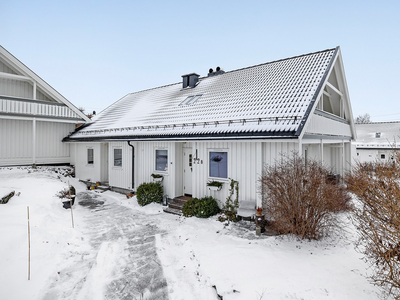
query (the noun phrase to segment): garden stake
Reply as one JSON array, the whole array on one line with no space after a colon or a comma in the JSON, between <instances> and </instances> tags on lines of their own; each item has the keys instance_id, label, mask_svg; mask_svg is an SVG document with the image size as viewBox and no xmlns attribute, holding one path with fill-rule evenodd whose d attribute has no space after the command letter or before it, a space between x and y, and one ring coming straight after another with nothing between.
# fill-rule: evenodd
<instances>
[{"instance_id":1,"label":"garden stake","mask_svg":"<svg viewBox=\"0 0 400 300\"><path fill-rule=\"evenodd\" d=\"M27 210L28 224L28 280L30 280L30 231L29 214L29 206L27 206Z\"/></svg>"},{"instance_id":2,"label":"garden stake","mask_svg":"<svg viewBox=\"0 0 400 300\"><path fill-rule=\"evenodd\" d=\"M68 180L69 195L70 202L71 214L72 224L72 228L74 228L73 213L72 202L71 197L71 193L69 181Z\"/></svg>"}]
</instances>

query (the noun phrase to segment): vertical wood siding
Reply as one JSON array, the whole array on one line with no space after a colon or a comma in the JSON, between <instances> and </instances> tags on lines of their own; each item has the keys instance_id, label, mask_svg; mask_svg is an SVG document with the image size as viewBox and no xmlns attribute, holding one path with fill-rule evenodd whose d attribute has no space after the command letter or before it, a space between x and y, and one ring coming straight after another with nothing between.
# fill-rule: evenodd
<instances>
[{"instance_id":1,"label":"vertical wood siding","mask_svg":"<svg viewBox=\"0 0 400 300\"><path fill-rule=\"evenodd\" d=\"M36 124L37 133L36 134L36 163L70 163L70 153L69 151L70 145L62 142L62 139L74 130L74 124L51 122L43 122L37 121Z\"/></svg>"},{"instance_id":2,"label":"vertical wood siding","mask_svg":"<svg viewBox=\"0 0 400 300\"><path fill-rule=\"evenodd\" d=\"M26 164L32 164L32 150L33 146L32 133L33 129L32 121L18 120L14 120L0 119L0 135L1 139L0 148L0 165L3 166L7 165Z\"/></svg>"},{"instance_id":3,"label":"vertical wood siding","mask_svg":"<svg viewBox=\"0 0 400 300\"><path fill-rule=\"evenodd\" d=\"M101 157L101 150L100 143L77 143L75 148L76 150L76 154L75 159L76 163L75 167L76 177L82 180L89 180L93 182L100 181L100 177L101 171L100 173ZM93 151L93 164L89 165L87 163L87 149L92 147Z\"/></svg>"},{"instance_id":4,"label":"vertical wood siding","mask_svg":"<svg viewBox=\"0 0 400 300\"><path fill-rule=\"evenodd\" d=\"M33 160L32 156L33 150L33 121L27 120L16 120L0 119L0 135L1 139L0 148L0 165L15 165L32 164ZM69 144L62 143L62 139L75 129L73 124L53 122L44 122L36 121L36 164L66 163L70 163Z\"/></svg>"}]
</instances>

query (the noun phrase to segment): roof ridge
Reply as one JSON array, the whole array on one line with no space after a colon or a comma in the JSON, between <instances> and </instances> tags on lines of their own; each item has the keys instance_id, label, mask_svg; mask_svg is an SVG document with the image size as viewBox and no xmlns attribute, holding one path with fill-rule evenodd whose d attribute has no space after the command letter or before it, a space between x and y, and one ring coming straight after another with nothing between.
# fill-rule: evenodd
<instances>
[{"instance_id":1,"label":"roof ridge","mask_svg":"<svg viewBox=\"0 0 400 300\"><path fill-rule=\"evenodd\" d=\"M330 51L333 51L337 49L337 47L333 48L309 53L295 56L287 58L280 59L268 62L255 65L237 69L235 70L227 71L226 70L224 74L220 74L222 75L233 72L244 70L261 66L275 63L279 62L293 59L311 55L317 54ZM204 77L199 78L199 79L206 78L208 76Z\"/></svg>"}]
</instances>

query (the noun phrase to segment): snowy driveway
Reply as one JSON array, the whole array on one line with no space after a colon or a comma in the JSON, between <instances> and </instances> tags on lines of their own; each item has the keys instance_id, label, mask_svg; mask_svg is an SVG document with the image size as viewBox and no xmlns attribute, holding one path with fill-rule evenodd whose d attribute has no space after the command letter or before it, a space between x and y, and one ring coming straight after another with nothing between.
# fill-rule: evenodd
<instances>
[{"instance_id":1,"label":"snowy driveway","mask_svg":"<svg viewBox=\"0 0 400 300\"><path fill-rule=\"evenodd\" d=\"M86 209L84 236L89 239L90 249L83 249L72 255L70 259L74 260L73 264L69 263L65 269L59 271L60 279L55 282L51 283L44 298L48 300L59 299L168 299L167 285L156 250L155 244L156 236L164 233L157 225L154 217L142 214L125 206L120 205L100 194L90 191L78 193L77 197L79 204Z\"/></svg>"}]
</instances>

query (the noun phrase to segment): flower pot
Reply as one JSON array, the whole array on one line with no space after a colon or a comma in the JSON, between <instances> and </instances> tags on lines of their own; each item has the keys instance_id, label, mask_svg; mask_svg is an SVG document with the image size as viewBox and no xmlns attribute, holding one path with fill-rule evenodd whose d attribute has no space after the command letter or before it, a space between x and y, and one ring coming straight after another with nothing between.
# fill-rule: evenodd
<instances>
[{"instance_id":1,"label":"flower pot","mask_svg":"<svg viewBox=\"0 0 400 300\"><path fill-rule=\"evenodd\" d=\"M209 190L212 191L220 191L222 187L220 186L221 187L215 186L208 186Z\"/></svg>"},{"instance_id":2,"label":"flower pot","mask_svg":"<svg viewBox=\"0 0 400 300\"><path fill-rule=\"evenodd\" d=\"M160 178L153 178L153 181L156 182L162 182L163 181L163 177L158 177Z\"/></svg>"}]
</instances>

